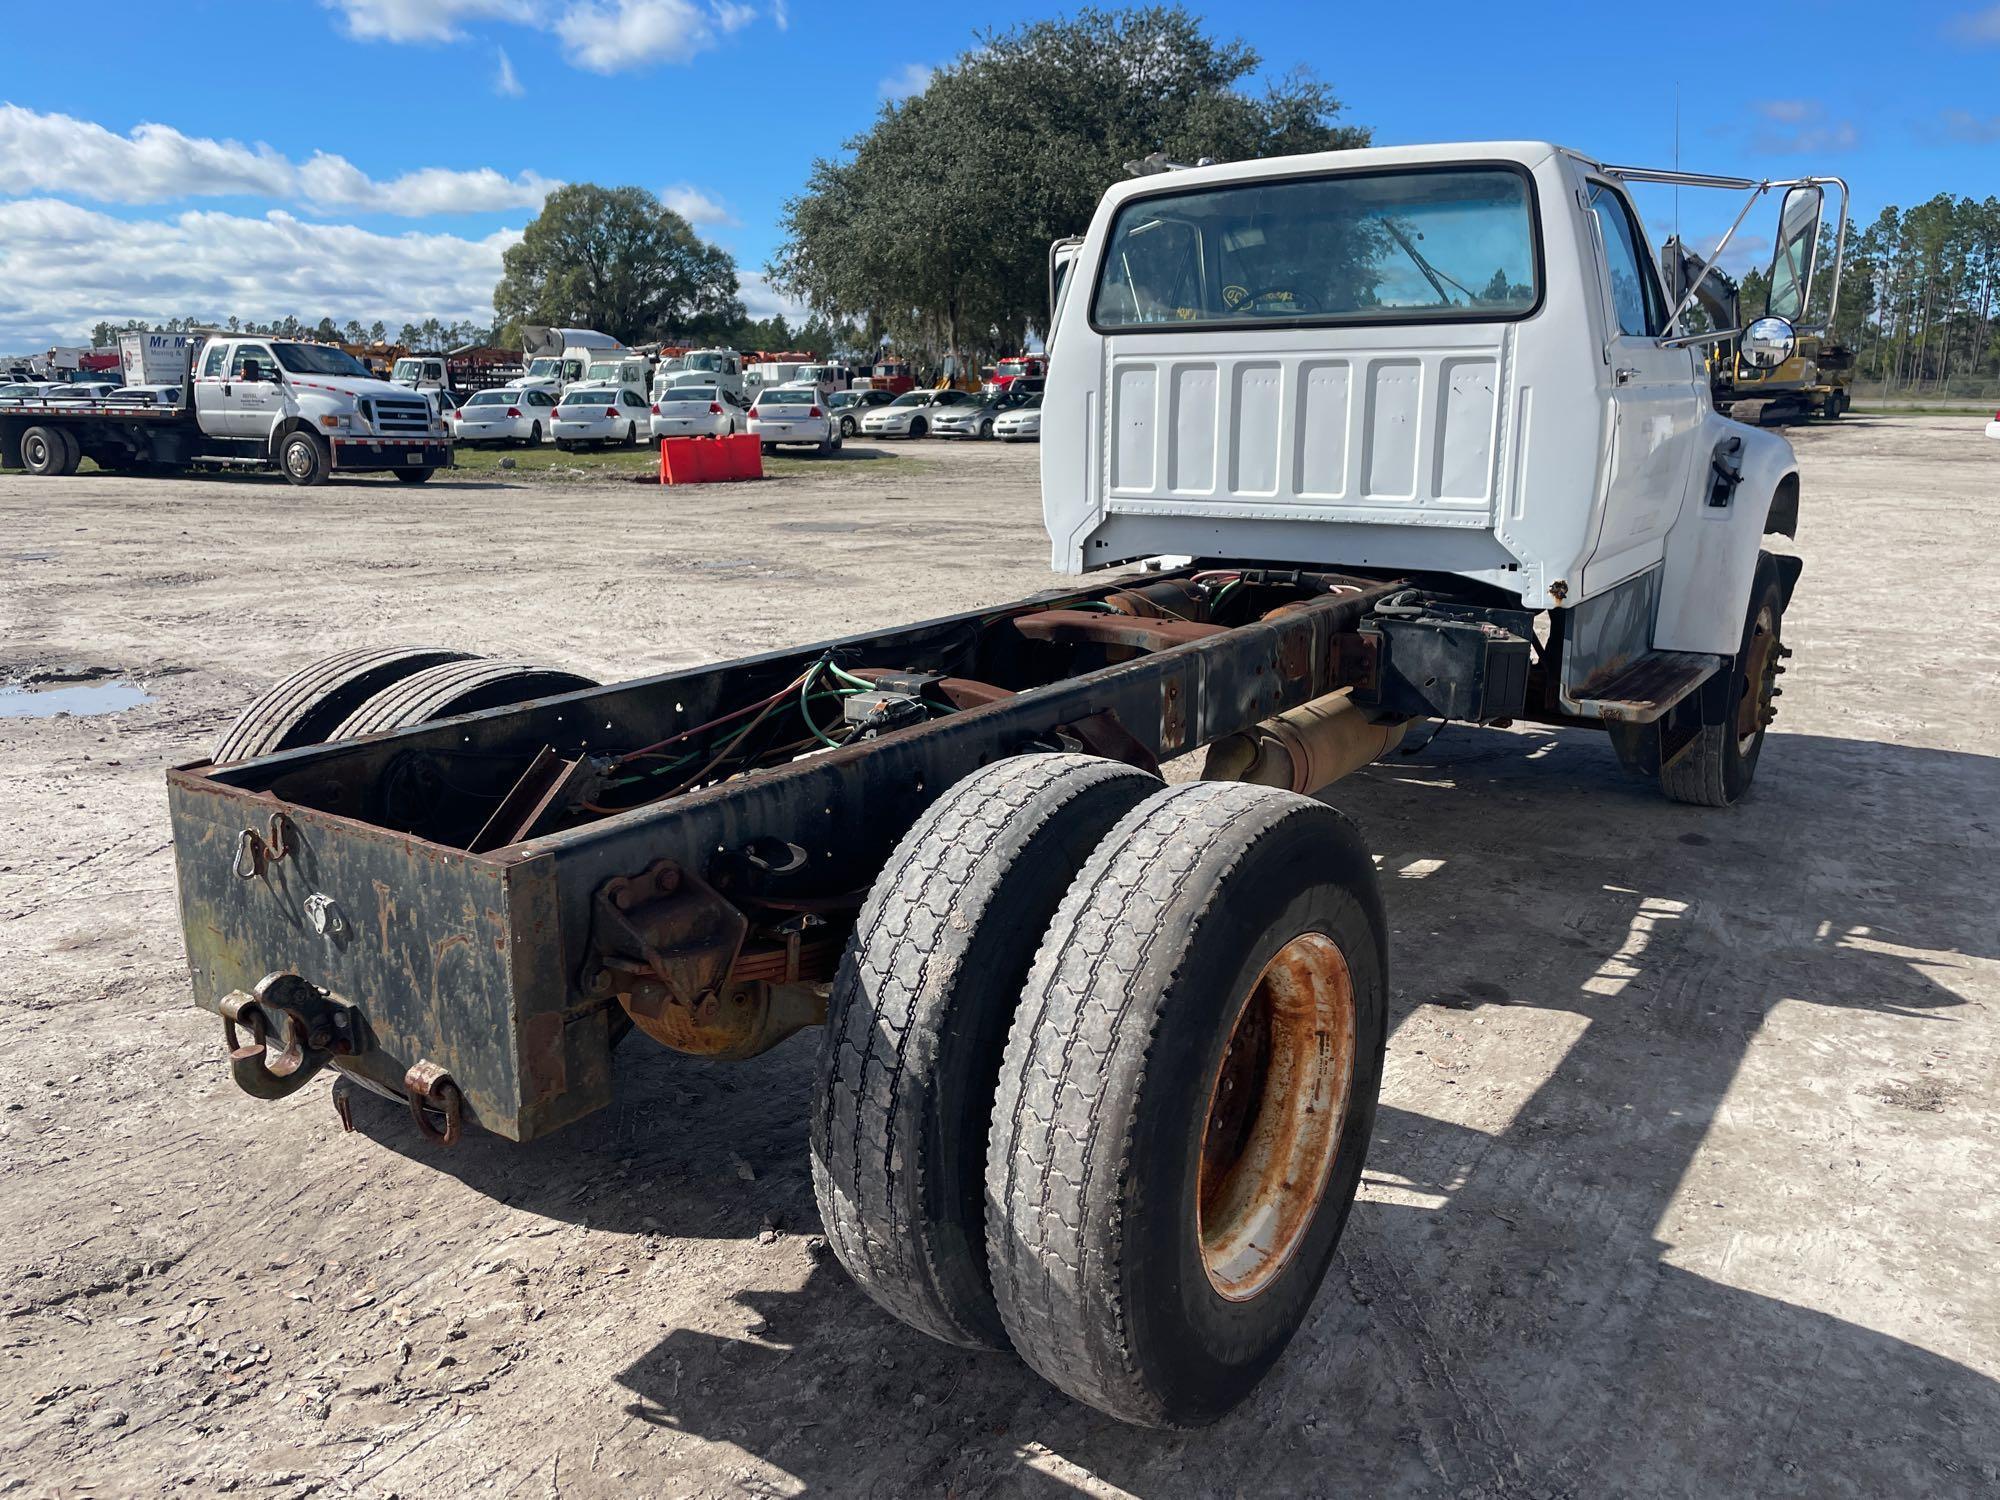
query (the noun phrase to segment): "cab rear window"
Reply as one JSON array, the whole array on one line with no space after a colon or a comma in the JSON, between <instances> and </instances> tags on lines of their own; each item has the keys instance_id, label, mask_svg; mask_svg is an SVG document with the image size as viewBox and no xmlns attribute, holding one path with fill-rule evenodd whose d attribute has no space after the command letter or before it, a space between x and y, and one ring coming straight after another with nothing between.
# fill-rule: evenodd
<instances>
[{"instance_id":1,"label":"cab rear window","mask_svg":"<svg viewBox=\"0 0 2000 1500\"><path fill-rule=\"evenodd\" d=\"M1540 302L1540 259L1532 186L1524 170L1498 165L1275 179L1152 195L1124 204L1113 225L1094 291L1091 322L1101 330L1125 329L1503 320L1528 316Z\"/></svg>"}]
</instances>

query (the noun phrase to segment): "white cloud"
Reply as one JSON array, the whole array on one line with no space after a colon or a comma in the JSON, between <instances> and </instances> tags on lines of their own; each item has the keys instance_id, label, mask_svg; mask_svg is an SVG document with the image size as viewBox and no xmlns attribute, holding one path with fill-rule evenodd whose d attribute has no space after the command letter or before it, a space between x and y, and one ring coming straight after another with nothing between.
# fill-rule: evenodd
<instances>
[{"instance_id":1,"label":"white cloud","mask_svg":"<svg viewBox=\"0 0 2000 1500\"><path fill-rule=\"evenodd\" d=\"M777 291L763 275L754 273L739 273L739 296L749 317L756 319L763 319L780 313L791 323L795 325L807 318L808 310L804 304Z\"/></svg>"},{"instance_id":2,"label":"white cloud","mask_svg":"<svg viewBox=\"0 0 2000 1500\"><path fill-rule=\"evenodd\" d=\"M697 227L738 227L741 222L720 199L703 190L688 184L675 184L660 189L657 195L665 206Z\"/></svg>"},{"instance_id":3,"label":"white cloud","mask_svg":"<svg viewBox=\"0 0 2000 1500\"><path fill-rule=\"evenodd\" d=\"M266 145L188 136L169 126L144 123L123 137L95 123L59 114L41 114L16 105L0 103L0 194L60 193L99 202L158 203L187 197L245 195L303 202L316 208L361 210L406 216L537 208L560 183L528 171L511 178L489 167L466 171L427 167L389 179L374 179L341 156L319 153L300 165Z\"/></svg>"},{"instance_id":4,"label":"white cloud","mask_svg":"<svg viewBox=\"0 0 2000 1500\"><path fill-rule=\"evenodd\" d=\"M346 33L357 39L404 43L442 43L463 40L467 21L498 21L554 33L568 62L580 68L606 75L667 62L684 63L755 20L759 11L747 0L570 0L540 8L514 0L322 0L323 4L343 15ZM775 0L775 19L781 31L788 23L783 0Z\"/></svg>"},{"instance_id":5,"label":"white cloud","mask_svg":"<svg viewBox=\"0 0 2000 1500\"><path fill-rule=\"evenodd\" d=\"M478 239L415 231L383 235L351 225L316 223L276 210L260 218L199 210L153 221L130 221L46 198L0 202L0 349L23 350L81 339L99 319L241 316L262 321L291 314L307 319L401 322L426 318L488 320L505 249L519 238L519 230L502 230Z\"/></svg>"},{"instance_id":6,"label":"white cloud","mask_svg":"<svg viewBox=\"0 0 2000 1500\"><path fill-rule=\"evenodd\" d=\"M467 19L519 17L522 7L514 0L322 0L323 5L343 13L348 33L357 39L399 42L440 42L457 40L463 35L458 24Z\"/></svg>"},{"instance_id":7,"label":"white cloud","mask_svg":"<svg viewBox=\"0 0 2000 1500\"><path fill-rule=\"evenodd\" d=\"M2000 44L2000 4L1992 4L1955 18L1950 29L1958 38L1977 44Z\"/></svg>"},{"instance_id":8,"label":"white cloud","mask_svg":"<svg viewBox=\"0 0 2000 1500\"><path fill-rule=\"evenodd\" d=\"M775 26L781 33L789 30L789 12L786 0L773 0L772 9L772 15Z\"/></svg>"},{"instance_id":9,"label":"white cloud","mask_svg":"<svg viewBox=\"0 0 2000 1500\"><path fill-rule=\"evenodd\" d=\"M570 63L595 72L609 74L664 61L685 62L715 43L715 23L712 14L687 0L577 0L555 20L554 27Z\"/></svg>"},{"instance_id":10,"label":"white cloud","mask_svg":"<svg viewBox=\"0 0 2000 1500\"><path fill-rule=\"evenodd\" d=\"M1860 133L1850 119L1829 119L1824 104L1817 100L1783 99L1753 102L1752 109L1763 123L1753 129L1751 143L1757 151L1774 154L1820 154L1850 150L1859 144Z\"/></svg>"},{"instance_id":11,"label":"white cloud","mask_svg":"<svg viewBox=\"0 0 2000 1500\"><path fill-rule=\"evenodd\" d=\"M497 70L493 85L495 93L504 97L517 98L523 96L524 90L517 76L509 55L503 47L496 47Z\"/></svg>"},{"instance_id":12,"label":"white cloud","mask_svg":"<svg viewBox=\"0 0 2000 1500\"><path fill-rule=\"evenodd\" d=\"M2000 114L1982 117L1963 109L1946 109L1941 116L1944 132L1949 139L1971 145L1987 145L2000 143Z\"/></svg>"},{"instance_id":13,"label":"white cloud","mask_svg":"<svg viewBox=\"0 0 2000 1500\"><path fill-rule=\"evenodd\" d=\"M910 63L879 81L878 90L880 97L886 100L899 100L923 92L934 75L935 69L932 65L921 63Z\"/></svg>"}]
</instances>

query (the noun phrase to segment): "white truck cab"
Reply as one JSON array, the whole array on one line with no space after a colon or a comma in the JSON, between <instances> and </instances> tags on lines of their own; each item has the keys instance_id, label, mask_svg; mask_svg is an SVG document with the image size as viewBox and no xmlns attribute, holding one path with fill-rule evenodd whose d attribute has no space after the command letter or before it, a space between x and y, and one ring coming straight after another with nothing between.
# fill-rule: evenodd
<instances>
[{"instance_id":1,"label":"white truck cab","mask_svg":"<svg viewBox=\"0 0 2000 1500\"><path fill-rule=\"evenodd\" d=\"M355 359L337 347L256 337L212 336L195 351L190 389L194 413L204 434L252 454L270 455L294 482L312 482L318 469L392 468L423 473L451 463L449 436L430 398L408 386L374 379ZM285 441L301 433L316 439L317 457L306 444Z\"/></svg>"},{"instance_id":2,"label":"white truck cab","mask_svg":"<svg viewBox=\"0 0 2000 1500\"><path fill-rule=\"evenodd\" d=\"M1074 572L1161 553L1449 574L1502 589L1529 609L1577 611L1620 593L1621 643L1642 623L1645 649L1718 654L1734 652L1762 535L1794 525L1797 478L1792 448L1782 437L1729 421L1712 410L1699 350L1668 301L1625 182L1694 179L1609 167L1549 143L1491 143L1359 150L1180 170L1119 183L1106 193L1080 246L1051 256L1057 306L1041 448L1045 518L1057 569ZM1792 317L1805 308L1817 248L1821 178L1793 185L1789 249L1800 286ZM1696 185L1765 189L1785 184L1702 178Z\"/></svg>"},{"instance_id":3,"label":"white truck cab","mask_svg":"<svg viewBox=\"0 0 2000 1500\"><path fill-rule=\"evenodd\" d=\"M743 397L745 382L743 357L738 351L726 348L694 349L683 357L680 369L671 376L669 385L701 384L715 386L726 394L739 399Z\"/></svg>"}]
</instances>

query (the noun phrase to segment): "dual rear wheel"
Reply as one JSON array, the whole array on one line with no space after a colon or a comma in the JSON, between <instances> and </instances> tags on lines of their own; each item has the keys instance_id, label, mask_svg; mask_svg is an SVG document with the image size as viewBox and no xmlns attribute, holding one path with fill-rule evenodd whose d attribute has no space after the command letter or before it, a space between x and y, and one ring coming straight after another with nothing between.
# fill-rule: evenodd
<instances>
[{"instance_id":1,"label":"dual rear wheel","mask_svg":"<svg viewBox=\"0 0 2000 1500\"><path fill-rule=\"evenodd\" d=\"M1326 805L1271 788L1217 782L1168 787L1138 770L1085 756L1035 755L998 762L963 780L908 831L870 893L834 987L811 1128L814 1181L830 1243L857 1282L902 1321L956 1345L1010 1348L1068 1394L1129 1422L1174 1427L1210 1421L1237 1403L1275 1362L1309 1309L1349 1213L1372 1127L1386 1031L1384 927L1371 863L1353 826Z\"/></svg>"}]
</instances>

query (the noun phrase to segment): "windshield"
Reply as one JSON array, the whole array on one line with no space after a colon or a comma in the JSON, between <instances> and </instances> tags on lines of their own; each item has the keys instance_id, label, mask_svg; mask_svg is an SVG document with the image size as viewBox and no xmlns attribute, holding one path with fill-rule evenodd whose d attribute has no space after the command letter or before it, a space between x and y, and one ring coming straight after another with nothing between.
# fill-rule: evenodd
<instances>
[{"instance_id":1,"label":"windshield","mask_svg":"<svg viewBox=\"0 0 2000 1500\"><path fill-rule=\"evenodd\" d=\"M370 378L370 372L358 360L337 347L279 342L271 345L276 357L285 370L291 373Z\"/></svg>"},{"instance_id":2,"label":"windshield","mask_svg":"<svg viewBox=\"0 0 2000 1500\"><path fill-rule=\"evenodd\" d=\"M1091 315L1098 328L1269 323L1486 320L1523 317L1536 305L1539 268L1529 183L1525 173L1502 166L1276 180L1149 197L1125 204L1114 223L1101 266Z\"/></svg>"},{"instance_id":3,"label":"windshield","mask_svg":"<svg viewBox=\"0 0 2000 1500\"><path fill-rule=\"evenodd\" d=\"M719 372L725 370L727 366L726 356L715 353L696 353L688 356L685 362L685 369L697 371Z\"/></svg>"},{"instance_id":4,"label":"windshield","mask_svg":"<svg viewBox=\"0 0 2000 1500\"><path fill-rule=\"evenodd\" d=\"M811 406L817 402L817 392L809 389L768 389L759 396L758 404L765 407L784 406Z\"/></svg>"},{"instance_id":5,"label":"windshield","mask_svg":"<svg viewBox=\"0 0 2000 1500\"><path fill-rule=\"evenodd\" d=\"M1029 397L1019 405L1016 409L1020 411L1027 411L1038 410L1042 404L1042 395L1038 393Z\"/></svg>"},{"instance_id":6,"label":"windshield","mask_svg":"<svg viewBox=\"0 0 2000 1500\"><path fill-rule=\"evenodd\" d=\"M923 391L912 391L896 397L889 405L899 407L916 406L929 404L932 393Z\"/></svg>"},{"instance_id":7,"label":"windshield","mask_svg":"<svg viewBox=\"0 0 2000 1500\"><path fill-rule=\"evenodd\" d=\"M1027 374L1031 367L1025 360L1015 359L1007 359L1000 362L995 368L995 372L1001 376L1019 376Z\"/></svg>"},{"instance_id":8,"label":"windshield","mask_svg":"<svg viewBox=\"0 0 2000 1500\"><path fill-rule=\"evenodd\" d=\"M543 357L531 361L527 369L527 375L532 378L543 379L553 379L561 377L561 361L555 357Z\"/></svg>"},{"instance_id":9,"label":"windshield","mask_svg":"<svg viewBox=\"0 0 2000 1500\"><path fill-rule=\"evenodd\" d=\"M617 381L623 378L625 367L621 362L592 364L589 369L588 378L594 381Z\"/></svg>"},{"instance_id":10,"label":"windshield","mask_svg":"<svg viewBox=\"0 0 2000 1500\"><path fill-rule=\"evenodd\" d=\"M518 398L518 392L502 390L493 390L475 394L467 402L467 406L507 406Z\"/></svg>"},{"instance_id":11,"label":"windshield","mask_svg":"<svg viewBox=\"0 0 2000 1500\"><path fill-rule=\"evenodd\" d=\"M709 404L717 401L717 389L713 387L693 386L681 386L670 389L662 398L665 404Z\"/></svg>"}]
</instances>

